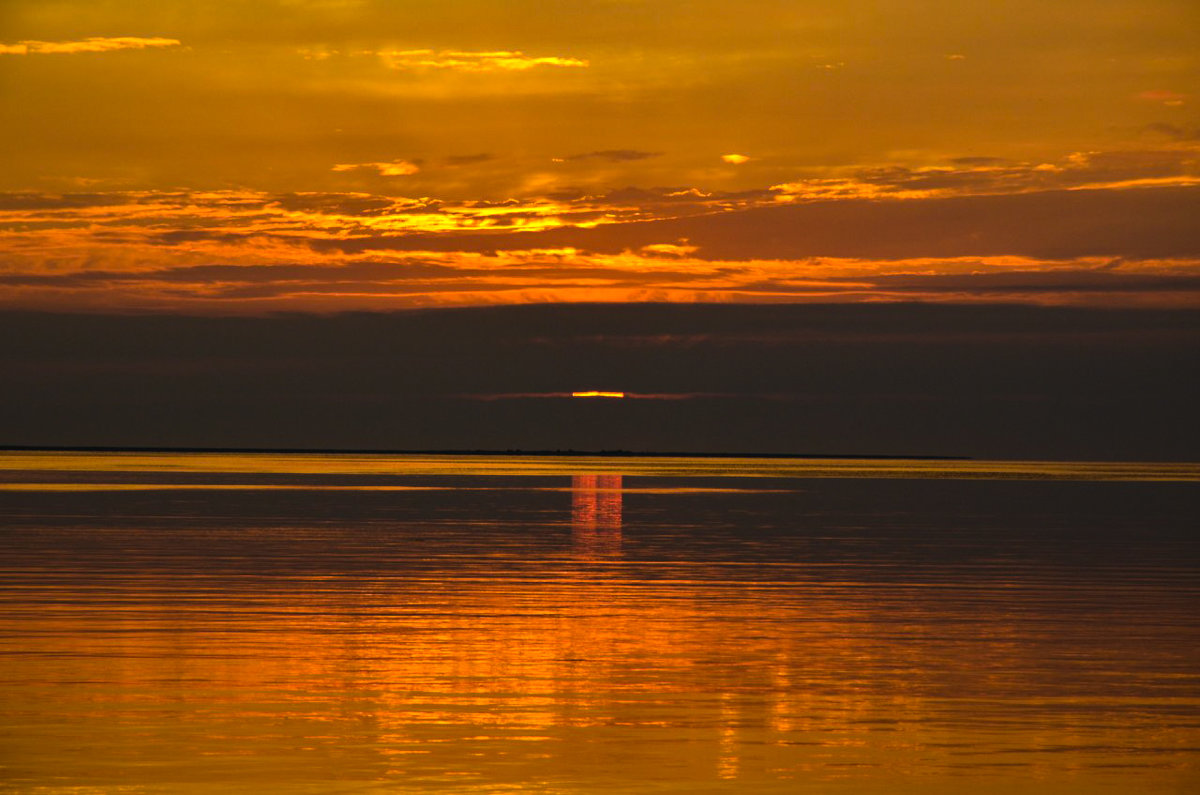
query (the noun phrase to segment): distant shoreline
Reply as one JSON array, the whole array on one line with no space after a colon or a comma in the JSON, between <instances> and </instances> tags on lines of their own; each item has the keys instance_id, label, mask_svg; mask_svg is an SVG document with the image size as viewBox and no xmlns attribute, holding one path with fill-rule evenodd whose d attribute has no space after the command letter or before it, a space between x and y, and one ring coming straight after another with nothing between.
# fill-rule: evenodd
<instances>
[{"instance_id":1,"label":"distant shoreline","mask_svg":"<svg viewBox=\"0 0 1200 795\"><path fill-rule=\"evenodd\" d=\"M267 454L380 455L449 455L472 456L597 457L666 458L743 458L766 459L858 459L883 460L974 460L971 456L870 454L696 452L666 451L594 450L520 450L516 449L496 450L481 450L434 449L424 450L304 448L249 448L106 446L48 446L0 445L0 452L63 452L100 453Z\"/></svg>"}]
</instances>

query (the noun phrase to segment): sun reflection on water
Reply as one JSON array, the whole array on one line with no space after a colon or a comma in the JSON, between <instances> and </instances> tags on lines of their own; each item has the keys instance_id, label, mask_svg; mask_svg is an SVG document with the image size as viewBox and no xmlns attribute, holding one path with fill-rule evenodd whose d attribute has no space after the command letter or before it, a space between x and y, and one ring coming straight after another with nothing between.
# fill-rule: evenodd
<instances>
[{"instance_id":1,"label":"sun reflection on water","mask_svg":"<svg viewBox=\"0 0 1200 795\"><path fill-rule=\"evenodd\" d=\"M623 503L622 476L618 474L592 475L593 474L572 476L572 525L574 549L579 556L589 558L616 557L620 555L622 535L622 509Z\"/></svg>"}]
</instances>

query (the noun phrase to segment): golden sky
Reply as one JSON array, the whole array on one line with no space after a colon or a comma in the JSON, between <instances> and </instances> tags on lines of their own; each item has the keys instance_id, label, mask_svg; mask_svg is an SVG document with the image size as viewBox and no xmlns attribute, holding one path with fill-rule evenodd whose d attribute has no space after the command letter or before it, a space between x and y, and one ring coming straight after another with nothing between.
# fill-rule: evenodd
<instances>
[{"instance_id":1,"label":"golden sky","mask_svg":"<svg viewBox=\"0 0 1200 795\"><path fill-rule=\"evenodd\" d=\"M227 313L571 301L1001 301L1171 306L1200 305L1200 7L1191 0L885 1L474 0L5 0L0 9L0 306L7 308L154 310Z\"/></svg>"}]
</instances>

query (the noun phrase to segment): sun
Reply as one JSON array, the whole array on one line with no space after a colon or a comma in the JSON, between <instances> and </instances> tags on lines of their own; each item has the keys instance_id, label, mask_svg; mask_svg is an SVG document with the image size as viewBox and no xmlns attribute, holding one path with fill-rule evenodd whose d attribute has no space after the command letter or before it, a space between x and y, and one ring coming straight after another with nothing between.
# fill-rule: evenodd
<instances>
[{"instance_id":1,"label":"sun","mask_svg":"<svg viewBox=\"0 0 1200 795\"><path fill-rule=\"evenodd\" d=\"M571 397L576 398L623 398L627 395L623 392L617 391L600 391L591 390L587 391L576 391L571 393Z\"/></svg>"}]
</instances>

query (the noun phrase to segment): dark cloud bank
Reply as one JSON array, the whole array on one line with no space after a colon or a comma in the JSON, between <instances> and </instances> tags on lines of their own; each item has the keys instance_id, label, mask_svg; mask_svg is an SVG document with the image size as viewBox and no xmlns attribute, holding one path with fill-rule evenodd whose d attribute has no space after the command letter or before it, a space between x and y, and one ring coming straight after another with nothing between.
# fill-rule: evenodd
<instances>
[{"instance_id":1,"label":"dark cloud bank","mask_svg":"<svg viewBox=\"0 0 1200 795\"><path fill-rule=\"evenodd\" d=\"M1196 369L1200 338L1200 311L929 305L540 305L493 308L246 318L76 315L12 312L0 314L0 365L7 376L0 400L0 444L470 449L592 449L969 455L977 457L1194 460L1200 445ZM479 400L468 395L563 393L582 388L697 396L685 400L605 401L526 398Z\"/></svg>"}]
</instances>

